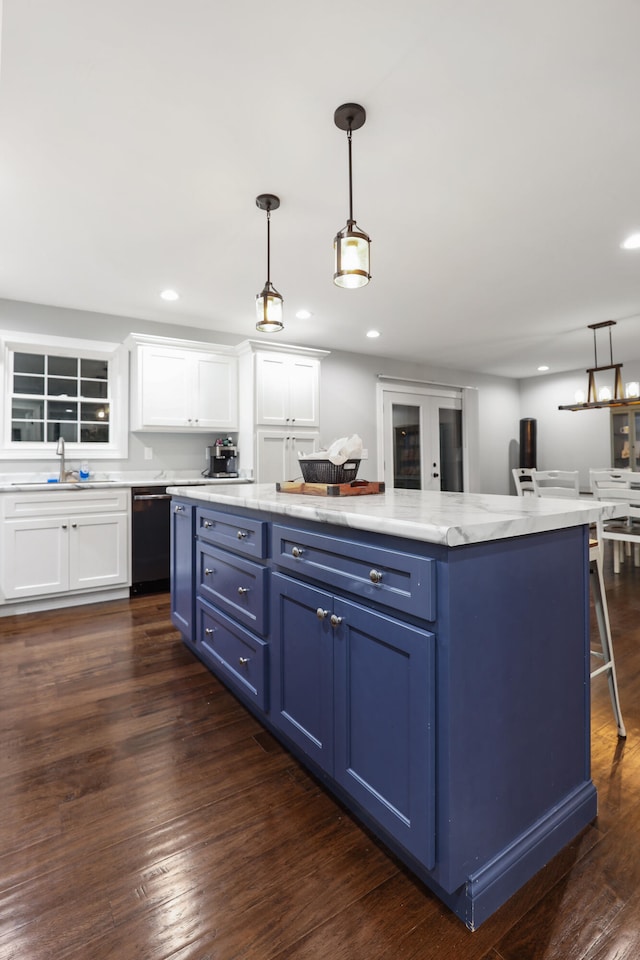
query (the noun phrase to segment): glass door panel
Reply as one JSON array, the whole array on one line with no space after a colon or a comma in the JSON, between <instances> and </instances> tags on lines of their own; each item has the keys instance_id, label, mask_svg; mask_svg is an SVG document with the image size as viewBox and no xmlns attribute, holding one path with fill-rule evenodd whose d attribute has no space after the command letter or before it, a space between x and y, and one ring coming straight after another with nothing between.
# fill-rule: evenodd
<instances>
[{"instance_id":1,"label":"glass door panel","mask_svg":"<svg viewBox=\"0 0 640 960\"><path fill-rule=\"evenodd\" d=\"M440 406L438 410L439 420L440 466L440 487L441 491L463 492L462 424L462 409L453 409Z\"/></svg>"},{"instance_id":2,"label":"glass door panel","mask_svg":"<svg viewBox=\"0 0 640 960\"><path fill-rule=\"evenodd\" d=\"M416 405L392 403L393 434L393 488L416 489L421 489L421 440L420 407Z\"/></svg>"}]
</instances>

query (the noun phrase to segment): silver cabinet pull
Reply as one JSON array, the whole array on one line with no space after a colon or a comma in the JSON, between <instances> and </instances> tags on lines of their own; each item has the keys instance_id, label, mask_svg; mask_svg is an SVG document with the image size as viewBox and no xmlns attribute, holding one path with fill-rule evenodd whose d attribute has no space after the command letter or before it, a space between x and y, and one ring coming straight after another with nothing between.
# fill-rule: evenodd
<instances>
[{"instance_id":1,"label":"silver cabinet pull","mask_svg":"<svg viewBox=\"0 0 640 960\"><path fill-rule=\"evenodd\" d=\"M323 608L319 607L316 611L316 616L317 614L318 619L323 620L329 615L329 611L323 609Z\"/></svg>"},{"instance_id":2,"label":"silver cabinet pull","mask_svg":"<svg viewBox=\"0 0 640 960\"><path fill-rule=\"evenodd\" d=\"M68 524L64 523L60 526L62 526L62 529L66 530L67 529L67 525Z\"/></svg>"},{"instance_id":3,"label":"silver cabinet pull","mask_svg":"<svg viewBox=\"0 0 640 960\"><path fill-rule=\"evenodd\" d=\"M373 568L369 573L369 578L372 583L380 583L383 577L383 573Z\"/></svg>"},{"instance_id":4,"label":"silver cabinet pull","mask_svg":"<svg viewBox=\"0 0 640 960\"><path fill-rule=\"evenodd\" d=\"M76 522L72 522L71 526L75 529L78 526Z\"/></svg>"},{"instance_id":5,"label":"silver cabinet pull","mask_svg":"<svg viewBox=\"0 0 640 960\"><path fill-rule=\"evenodd\" d=\"M214 571L214 570L209 568L205 568L204 571L204 575L206 576L211 575Z\"/></svg>"},{"instance_id":6,"label":"silver cabinet pull","mask_svg":"<svg viewBox=\"0 0 640 960\"><path fill-rule=\"evenodd\" d=\"M241 540L247 537L247 532L243 530L238 530L237 533L237 537L240 541Z\"/></svg>"},{"instance_id":7,"label":"silver cabinet pull","mask_svg":"<svg viewBox=\"0 0 640 960\"><path fill-rule=\"evenodd\" d=\"M182 505L179 504L175 506L174 511L175 513L179 513L183 511L184 511L185 507Z\"/></svg>"},{"instance_id":8,"label":"silver cabinet pull","mask_svg":"<svg viewBox=\"0 0 640 960\"><path fill-rule=\"evenodd\" d=\"M238 586L237 591L238 595L242 596L248 593L249 592L249 588L248 587Z\"/></svg>"},{"instance_id":9,"label":"silver cabinet pull","mask_svg":"<svg viewBox=\"0 0 640 960\"><path fill-rule=\"evenodd\" d=\"M303 549L299 547L295 546L292 549L292 556L297 559L301 557L303 553Z\"/></svg>"},{"instance_id":10,"label":"silver cabinet pull","mask_svg":"<svg viewBox=\"0 0 640 960\"><path fill-rule=\"evenodd\" d=\"M242 666L248 665L250 658L244 657L239 657L239 664Z\"/></svg>"},{"instance_id":11,"label":"silver cabinet pull","mask_svg":"<svg viewBox=\"0 0 640 960\"><path fill-rule=\"evenodd\" d=\"M332 614L330 618L330 622L332 627L335 628L341 624L343 619L343 618L334 614Z\"/></svg>"},{"instance_id":12,"label":"silver cabinet pull","mask_svg":"<svg viewBox=\"0 0 640 960\"><path fill-rule=\"evenodd\" d=\"M204 528L211 528L213 525L212 521L208 520L204 520L203 523Z\"/></svg>"},{"instance_id":13,"label":"silver cabinet pull","mask_svg":"<svg viewBox=\"0 0 640 960\"><path fill-rule=\"evenodd\" d=\"M214 632L213 628L205 628L205 635L210 636L212 636Z\"/></svg>"}]
</instances>

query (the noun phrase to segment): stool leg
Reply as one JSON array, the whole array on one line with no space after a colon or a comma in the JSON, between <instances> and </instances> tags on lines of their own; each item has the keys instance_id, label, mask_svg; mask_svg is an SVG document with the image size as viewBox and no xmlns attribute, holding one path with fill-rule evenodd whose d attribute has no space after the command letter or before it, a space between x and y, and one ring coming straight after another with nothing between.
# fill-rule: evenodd
<instances>
[{"instance_id":1,"label":"stool leg","mask_svg":"<svg viewBox=\"0 0 640 960\"><path fill-rule=\"evenodd\" d=\"M626 731L623 720L620 707L616 673L605 588L600 560L600 550L599 545L593 559L590 556L590 581L593 592L595 609L601 641L602 653L604 660L603 666L591 672L591 678L606 672L608 681L613 711L618 730L618 736L622 738L626 737Z\"/></svg>"}]
</instances>

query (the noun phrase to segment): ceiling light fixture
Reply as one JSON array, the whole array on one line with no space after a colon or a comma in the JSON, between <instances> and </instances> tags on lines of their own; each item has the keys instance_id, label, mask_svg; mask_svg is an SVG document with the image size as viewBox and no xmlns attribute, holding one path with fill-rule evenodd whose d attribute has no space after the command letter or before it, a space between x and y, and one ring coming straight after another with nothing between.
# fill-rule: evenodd
<instances>
[{"instance_id":1,"label":"ceiling light fixture","mask_svg":"<svg viewBox=\"0 0 640 960\"><path fill-rule=\"evenodd\" d=\"M577 402L573 404L559 406L558 410L568 410L577 411L581 410L623 406L640 406L640 397L632 395L634 386L623 395L623 387L621 371L623 363L613 363L612 339L611 330L612 326L616 325L616 321L605 321L599 323L591 324L587 326L594 331L594 357L595 363L592 368L587 369L588 381L587 398L585 402ZM610 363L598 365L597 344L597 331L604 328L609 328ZM613 394L610 388L605 386L596 391L595 374L604 371L614 371Z\"/></svg>"},{"instance_id":2,"label":"ceiling light fixture","mask_svg":"<svg viewBox=\"0 0 640 960\"><path fill-rule=\"evenodd\" d=\"M367 337L373 339L378 338L380 335L379 331L372 329L373 330L369 330L366 334Z\"/></svg>"},{"instance_id":3,"label":"ceiling light fixture","mask_svg":"<svg viewBox=\"0 0 640 960\"><path fill-rule=\"evenodd\" d=\"M541 365L536 369L540 372L545 372L549 370L549 366L547 365Z\"/></svg>"},{"instance_id":4,"label":"ceiling light fixture","mask_svg":"<svg viewBox=\"0 0 640 960\"><path fill-rule=\"evenodd\" d=\"M635 233L628 236L623 242L620 246L626 250L634 250L640 248L640 233Z\"/></svg>"},{"instance_id":5,"label":"ceiling light fixture","mask_svg":"<svg viewBox=\"0 0 640 960\"><path fill-rule=\"evenodd\" d=\"M334 114L334 122L339 129L347 131L348 149L349 195L349 216L345 227L338 232L334 240L335 267L333 279L337 286L345 288L356 288L366 285L371 278L370 271L370 237L359 228L353 217L352 168L352 131L362 127L366 119L366 111L360 104L346 103L337 108Z\"/></svg>"},{"instance_id":6,"label":"ceiling light fixture","mask_svg":"<svg viewBox=\"0 0 640 960\"><path fill-rule=\"evenodd\" d=\"M295 315L297 319L305 320L310 319L313 314L307 309L302 308L297 311Z\"/></svg>"},{"instance_id":7,"label":"ceiling light fixture","mask_svg":"<svg viewBox=\"0 0 640 960\"><path fill-rule=\"evenodd\" d=\"M162 291L160 295L161 298L166 301L177 301L179 298L179 294L175 290L171 289L167 289Z\"/></svg>"},{"instance_id":8,"label":"ceiling light fixture","mask_svg":"<svg viewBox=\"0 0 640 960\"><path fill-rule=\"evenodd\" d=\"M280 201L277 196L270 194L261 194L256 199L256 205L267 213L267 279L262 292L256 296L256 306L257 318L256 329L261 332L272 333L281 331L284 327L282 320L283 310L283 299L270 282L270 218L271 210L279 209Z\"/></svg>"}]
</instances>

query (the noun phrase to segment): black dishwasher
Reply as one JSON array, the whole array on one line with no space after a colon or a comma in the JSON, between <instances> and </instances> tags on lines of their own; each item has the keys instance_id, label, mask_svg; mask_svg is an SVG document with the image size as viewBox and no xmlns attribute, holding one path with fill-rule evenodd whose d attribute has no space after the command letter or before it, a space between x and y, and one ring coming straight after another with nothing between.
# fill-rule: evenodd
<instances>
[{"instance_id":1,"label":"black dishwasher","mask_svg":"<svg viewBox=\"0 0 640 960\"><path fill-rule=\"evenodd\" d=\"M170 583L170 513L171 495L167 493L166 487L152 486L132 487L132 579L131 594L165 591L169 589Z\"/></svg>"}]
</instances>

